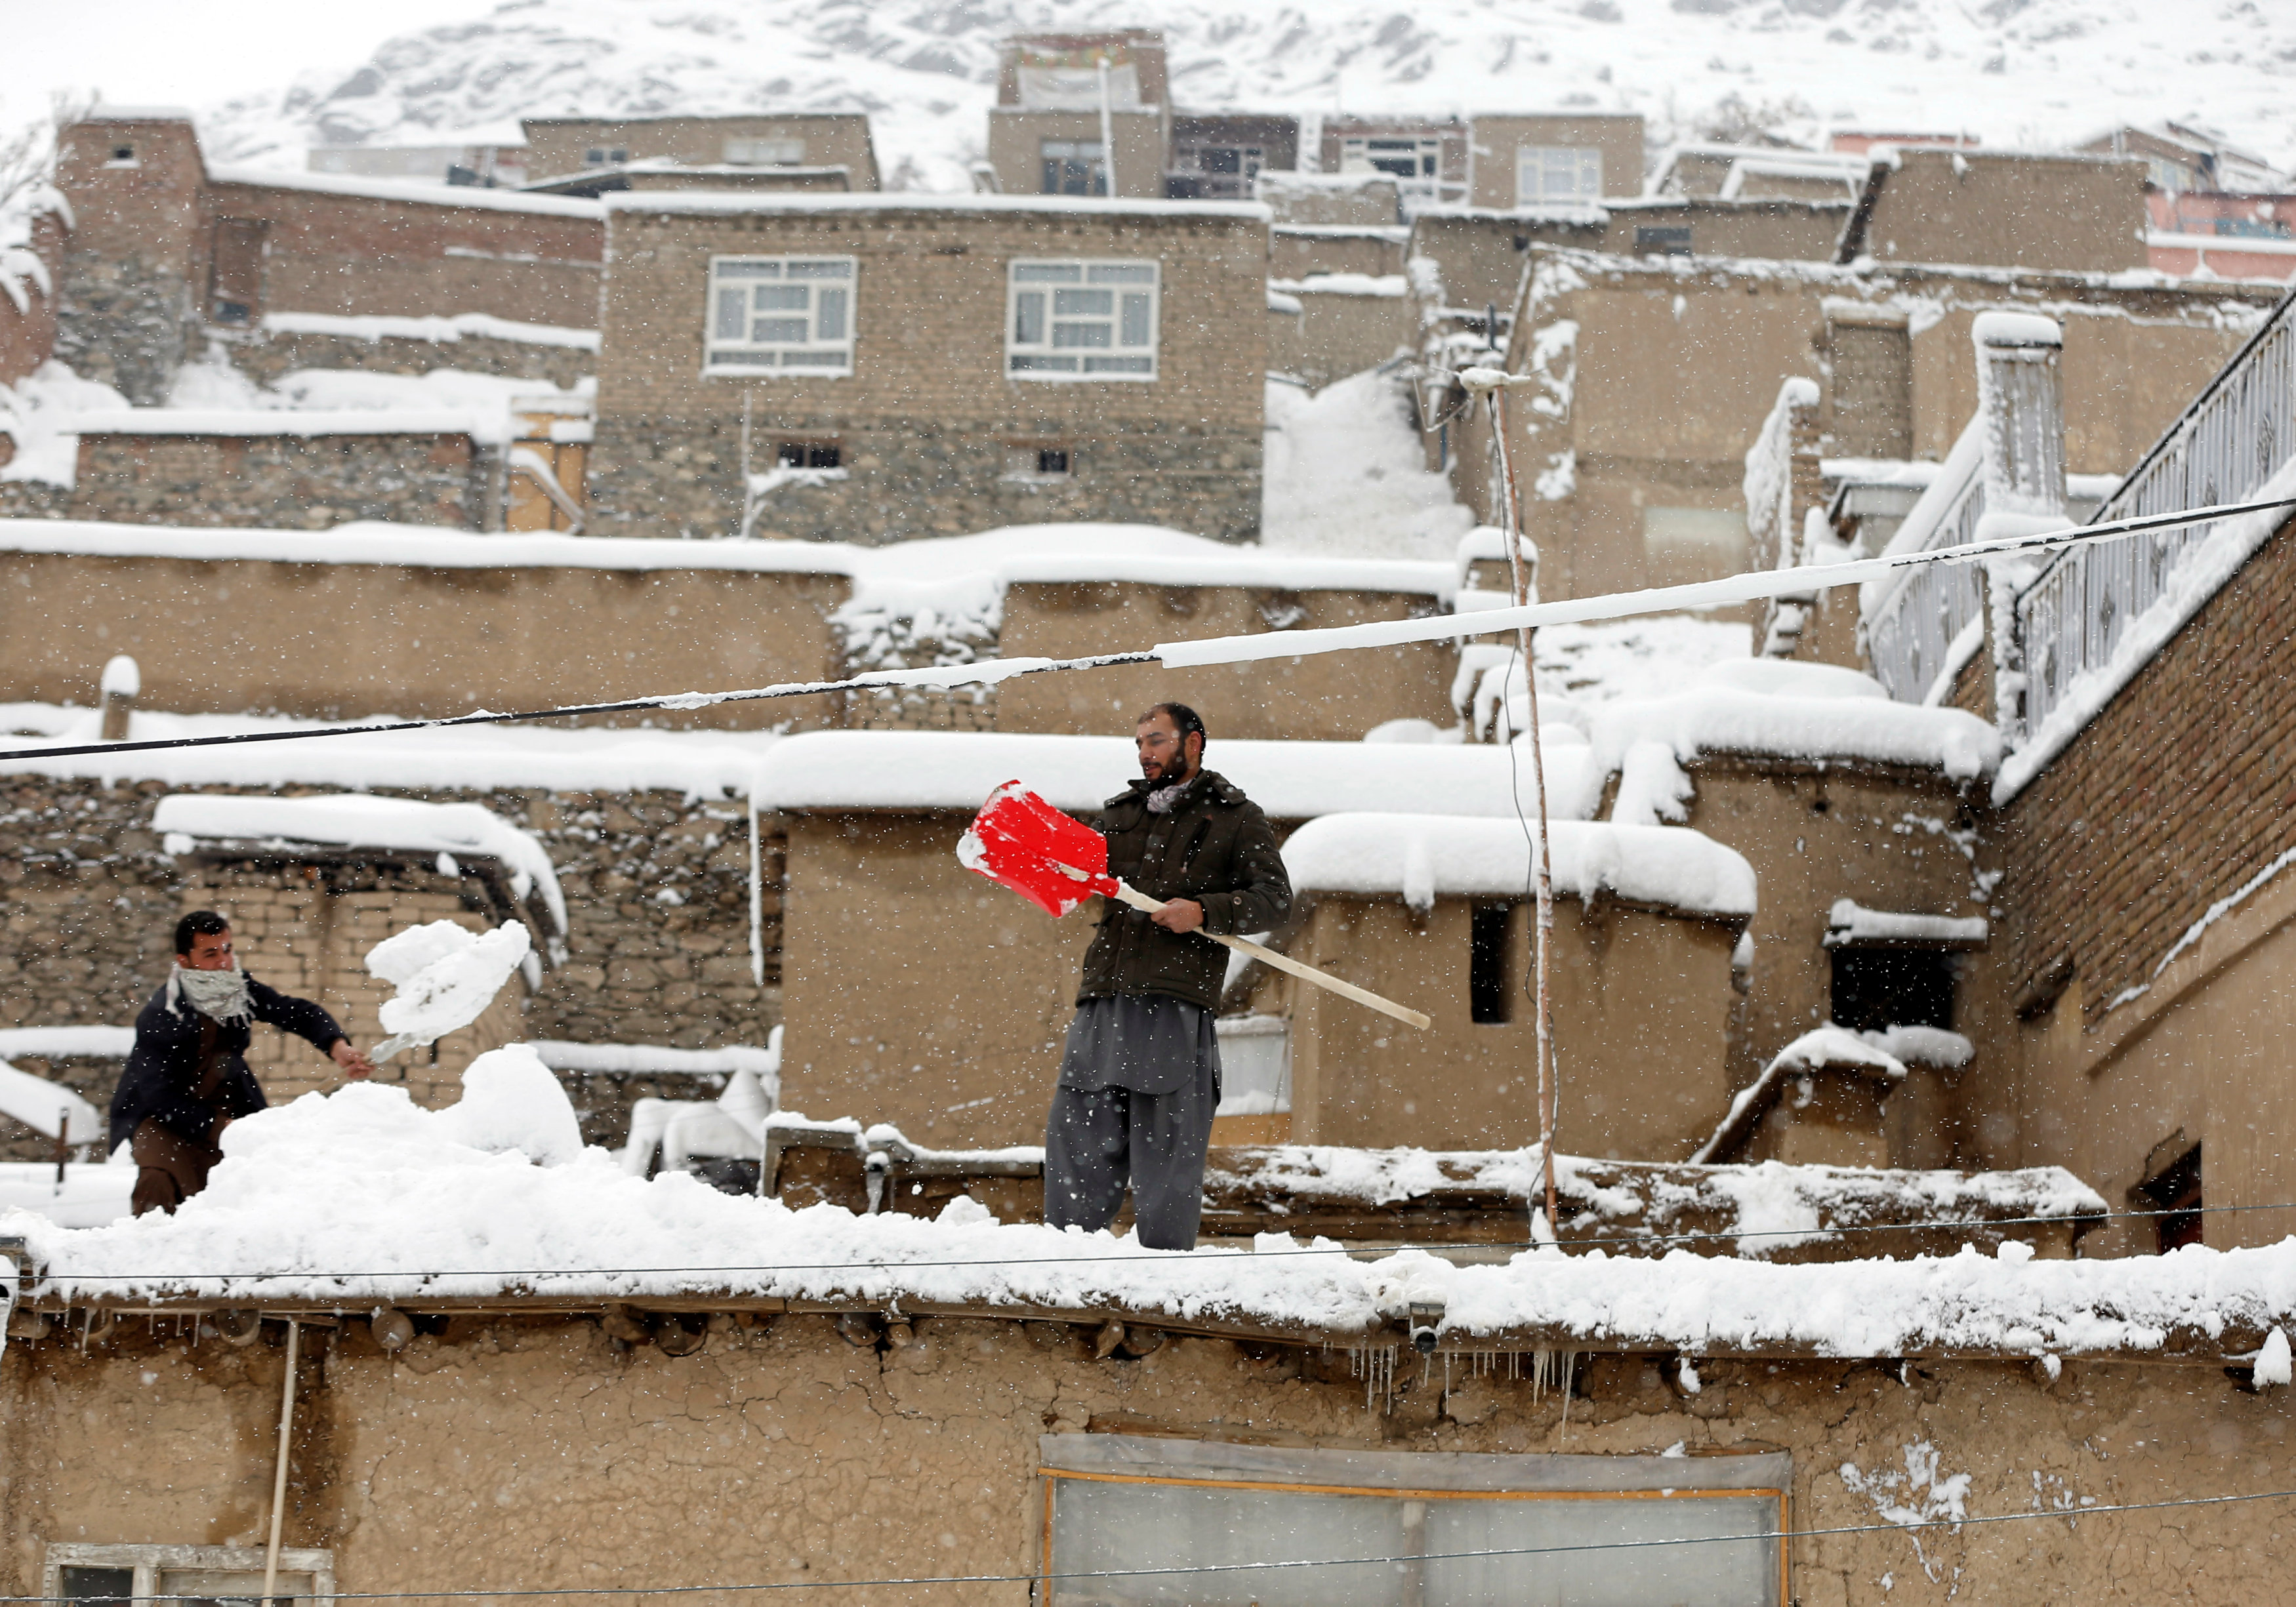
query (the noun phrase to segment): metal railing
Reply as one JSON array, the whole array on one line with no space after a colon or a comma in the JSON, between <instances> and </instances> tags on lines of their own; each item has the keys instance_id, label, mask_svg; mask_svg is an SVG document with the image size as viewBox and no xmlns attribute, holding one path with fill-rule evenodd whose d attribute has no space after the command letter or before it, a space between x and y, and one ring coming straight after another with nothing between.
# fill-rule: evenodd
<instances>
[{"instance_id":1,"label":"metal railing","mask_svg":"<svg viewBox=\"0 0 2296 1607\"><path fill-rule=\"evenodd\" d=\"M2296 453L2296 295L2290 296L2096 511L2090 523L2174 512L2248 497ZM2016 623L2026 682L2022 732L2037 731L2062 703L2078 676L2108 663L2131 625L2163 596L2178 569L2215 529L2214 525L2165 530L2068 549L2057 556L2016 599Z\"/></svg>"},{"instance_id":2,"label":"metal railing","mask_svg":"<svg viewBox=\"0 0 2296 1607\"><path fill-rule=\"evenodd\" d=\"M1946 664L1948 648L1984 607L1980 570L1973 564L1929 564L1914 570L1880 601L1865 622L1866 652L1874 672L1894 701L1923 703ZM1955 456L1963 460L1965 471L1954 485L1934 484L1923 501L1939 511L1931 520L1919 504L1890 545L1891 551L1932 551L1964 545L1974 539L1987 504L1983 455L1956 449ZM1915 528L1916 519L1928 522L1925 533ZM1981 429L1981 417L1972 421L1969 430Z\"/></svg>"}]
</instances>

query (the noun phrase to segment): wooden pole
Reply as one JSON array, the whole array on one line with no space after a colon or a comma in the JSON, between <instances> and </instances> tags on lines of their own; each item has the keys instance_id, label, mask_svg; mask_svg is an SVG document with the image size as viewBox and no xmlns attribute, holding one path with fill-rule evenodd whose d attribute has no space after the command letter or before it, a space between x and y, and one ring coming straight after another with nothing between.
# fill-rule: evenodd
<instances>
[{"instance_id":1,"label":"wooden pole","mask_svg":"<svg viewBox=\"0 0 2296 1607\"><path fill-rule=\"evenodd\" d=\"M1529 726L1538 818L1535 947L1535 1052L1544 1190L1550 1234L1557 1227L1557 1206L1553 1151L1559 1098L1559 1068L1554 1062L1552 1040L1549 955L1554 922L1549 819L1537 696L1532 630L1520 627L1517 644L1525 675L1529 703ZM1502 496L1513 601L1520 607L1529 601L1521 553L1521 529L1508 439L1504 389L1490 392L1491 414L1501 462Z\"/></svg>"},{"instance_id":2,"label":"wooden pole","mask_svg":"<svg viewBox=\"0 0 2296 1607\"><path fill-rule=\"evenodd\" d=\"M270 1517L263 1597L264 1607L275 1607L275 1588L281 1547L284 1498L286 1494L291 1433L299 1355L299 1323L290 1317L272 1505Z\"/></svg>"}]
</instances>

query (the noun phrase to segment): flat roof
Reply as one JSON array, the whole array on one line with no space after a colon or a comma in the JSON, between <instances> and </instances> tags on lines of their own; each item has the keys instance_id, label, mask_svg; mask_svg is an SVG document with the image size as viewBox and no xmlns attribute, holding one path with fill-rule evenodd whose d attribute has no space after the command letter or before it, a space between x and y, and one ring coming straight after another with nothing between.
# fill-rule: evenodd
<instances>
[{"instance_id":1,"label":"flat roof","mask_svg":"<svg viewBox=\"0 0 2296 1607\"><path fill-rule=\"evenodd\" d=\"M1199 217L1235 222L1269 222L1271 209L1258 202L1124 200L1078 197L896 193L760 193L628 192L604 197L598 204L611 212L641 211L701 216L808 212L857 212L1031 214L1163 218Z\"/></svg>"},{"instance_id":2,"label":"flat roof","mask_svg":"<svg viewBox=\"0 0 2296 1607\"><path fill-rule=\"evenodd\" d=\"M210 166L206 172L210 184L285 189L398 201L439 208L501 211L594 220L604 217L598 201L522 193L513 191L342 175L320 175L297 170Z\"/></svg>"}]
</instances>

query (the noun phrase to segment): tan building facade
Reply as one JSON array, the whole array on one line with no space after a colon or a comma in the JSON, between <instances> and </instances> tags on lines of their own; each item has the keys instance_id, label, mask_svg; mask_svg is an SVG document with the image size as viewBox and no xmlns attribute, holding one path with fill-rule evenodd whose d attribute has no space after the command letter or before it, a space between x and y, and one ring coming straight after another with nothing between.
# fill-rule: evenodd
<instances>
[{"instance_id":1,"label":"tan building facade","mask_svg":"<svg viewBox=\"0 0 2296 1607\"><path fill-rule=\"evenodd\" d=\"M1163 523L1227 541L1250 540L1259 531L1267 246L1265 210L1227 203L1103 202L1068 200L660 197L628 195L610 201L615 269L608 289L591 488L597 532L670 536L750 532L880 543L1026 522L1082 520Z\"/></svg>"},{"instance_id":2,"label":"tan building facade","mask_svg":"<svg viewBox=\"0 0 2296 1607\"><path fill-rule=\"evenodd\" d=\"M529 182L538 184L589 168L659 160L687 167L844 168L850 191L874 191L881 187L868 117L859 112L672 115L621 119L530 118L521 120L528 144L527 170Z\"/></svg>"},{"instance_id":3,"label":"tan building facade","mask_svg":"<svg viewBox=\"0 0 2296 1607\"><path fill-rule=\"evenodd\" d=\"M1523 210L1598 204L1604 197L1638 195L1644 187L1644 119L1638 114L1483 114L1475 115L1471 125L1471 175L1466 202L1471 207Z\"/></svg>"}]
</instances>

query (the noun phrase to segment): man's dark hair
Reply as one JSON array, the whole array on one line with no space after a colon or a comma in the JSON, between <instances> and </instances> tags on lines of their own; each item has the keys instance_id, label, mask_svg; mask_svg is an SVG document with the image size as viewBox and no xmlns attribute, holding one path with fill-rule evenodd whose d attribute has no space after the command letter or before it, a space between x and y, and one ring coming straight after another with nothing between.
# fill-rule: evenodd
<instances>
[{"instance_id":1,"label":"man's dark hair","mask_svg":"<svg viewBox=\"0 0 2296 1607\"><path fill-rule=\"evenodd\" d=\"M201 910L187 914L177 922L175 931L175 953L184 955L191 952L195 937L220 935L230 931L230 922L222 914L209 910Z\"/></svg>"},{"instance_id":2,"label":"man's dark hair","mask_svg":"<svg viewBox=\"0 0 2296 1607\"><path fill-rule=\"evenodd\" d=\"M1191 707L1181 703L1167 701L1152 705L1139 717L1139 723L1144 723L1160 714L1168 717L1174 724L1185 754L1186 739L1192 734L1200 738L1201 745L1208 745L1208 735L1203 720Z\"/></svg>"}]
</instances>

